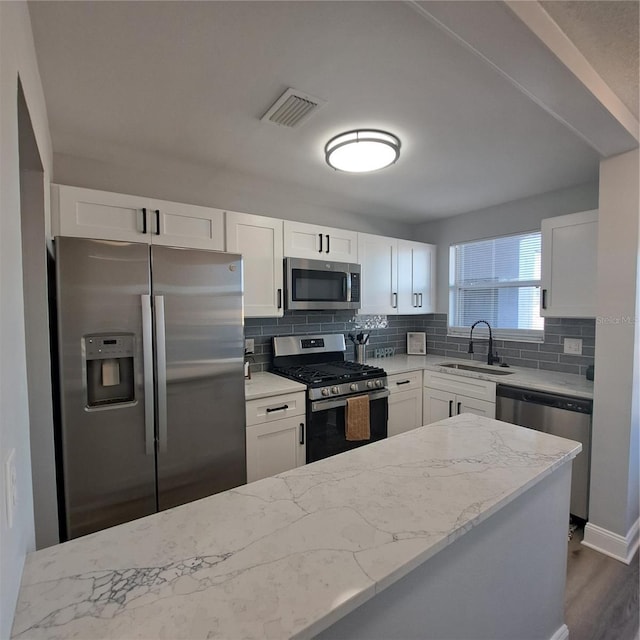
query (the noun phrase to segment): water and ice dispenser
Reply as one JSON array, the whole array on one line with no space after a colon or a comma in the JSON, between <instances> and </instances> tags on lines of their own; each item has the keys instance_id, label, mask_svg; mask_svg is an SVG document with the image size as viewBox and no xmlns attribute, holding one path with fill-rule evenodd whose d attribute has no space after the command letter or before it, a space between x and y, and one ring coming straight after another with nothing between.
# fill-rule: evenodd
<instances>
[{"instance_id":1,"label":"water and ice dispenser","mask_svg":"<svg viewBox=\"0 0 640 640\"><path fill-rule=\"evenodd\" d=\"M87 404L87 408L95 408L133 402L135 398L134 357L134 334L98 334L83 336L83 351L85 360Z\"/></svg>"}]
</instances>

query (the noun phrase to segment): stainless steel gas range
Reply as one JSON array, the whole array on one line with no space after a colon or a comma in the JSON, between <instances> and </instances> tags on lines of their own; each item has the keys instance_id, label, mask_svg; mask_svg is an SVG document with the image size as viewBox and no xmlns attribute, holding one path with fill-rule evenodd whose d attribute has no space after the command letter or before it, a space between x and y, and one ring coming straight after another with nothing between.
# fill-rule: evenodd
<instances>
[{"instance_id":1,"label":"stainless steel gas range","mask_svg":"<svg viewBox=\"0 0 640 640\"><path fill-rule=\"evenodd\" d=\"M273 337L273 351L272 372L307 385L306 420L306 462L310 463L387 437L388 401L387 376L383 369L345 360L346 345L343 334L326 334L311 336ZM370 440L348 441L345 436L347 399L365 395L369 401Z\"/></svg>"}]
</instances>

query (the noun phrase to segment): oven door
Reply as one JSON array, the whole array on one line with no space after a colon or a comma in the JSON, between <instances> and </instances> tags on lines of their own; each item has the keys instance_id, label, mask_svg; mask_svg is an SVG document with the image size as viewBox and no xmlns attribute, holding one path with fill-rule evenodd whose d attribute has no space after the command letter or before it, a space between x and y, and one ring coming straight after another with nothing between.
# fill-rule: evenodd
<instances>
[{"instance_id":1,"label":"oven door","mask_svg":"<svg viewBox=\"0 0 640 640\"><path fill-rule=\"evenodd\" d=\"M359 299L352 300L352 277L349 264L289 258L285 262L286 288L286 307L290 310L321 310L344 309L356 309L360 307Z\"/></svg>"},{"instance_id":2,"label":"oven door","mask_svg":"<svg viewBox=\"0 0 640 640\"><path fill-rule=\"evenodd\" d=\"M371 439L364 441L347 441L345 435L345 428L346 398L310 401L307 417L306 448L306 462L310 463L387 437L388 403L389 389L382 389L368 393L370 404L370 425Z\"/></svg>"}]
</instances>

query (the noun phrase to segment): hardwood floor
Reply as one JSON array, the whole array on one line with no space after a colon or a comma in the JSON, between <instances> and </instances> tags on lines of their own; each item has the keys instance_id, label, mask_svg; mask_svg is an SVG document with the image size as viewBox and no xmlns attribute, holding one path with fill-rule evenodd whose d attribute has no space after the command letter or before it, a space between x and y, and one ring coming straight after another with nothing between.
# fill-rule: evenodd
<instances>
[{"instance_id":1,"label":"hardwood floor","mask_svg":"<svg viewBox=\"0 0 640 640\"><path fill-rule=\"evenodd\" d=\"M575 531L573 538L569 543L569 550L565 599L565 620L568 627L570 640L636 640L639 636L639 560L637 552L629 566L581 545L584 531L580 528Z\"/></svg>"}]
</instances>

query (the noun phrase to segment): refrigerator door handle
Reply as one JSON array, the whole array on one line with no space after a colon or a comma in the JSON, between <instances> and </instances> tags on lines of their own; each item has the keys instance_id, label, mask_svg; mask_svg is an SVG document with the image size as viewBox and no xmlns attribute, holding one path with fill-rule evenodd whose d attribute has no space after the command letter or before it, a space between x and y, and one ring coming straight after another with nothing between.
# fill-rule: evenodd
<instances>
[{"instance_id":1,"label":"refrigerator door handle","mask_svg":"<svg viewBox=\"0 0 640 640\"><path fill-rule=\"evenodd\" d=\"M155 316L156 348L157 382L157 405L159 452L163 453L167 451L167 388L166 365L165 322L164 296L154 296Z\"/></svg>"},{"instance_id":2,"label":"refrigerator door handle","mask_svg":"<svg viewBox=\"0 0 640 640\"><path fill-rule=\"evenodd\" d=\"M154 455L155 451L154 424L154 398L153 375L153 351L151 295L141 295L142 323L143 357L144 390L145 398L144 417L145 425L145 451L147 455Z\"/></svg>"}]
</instances>

